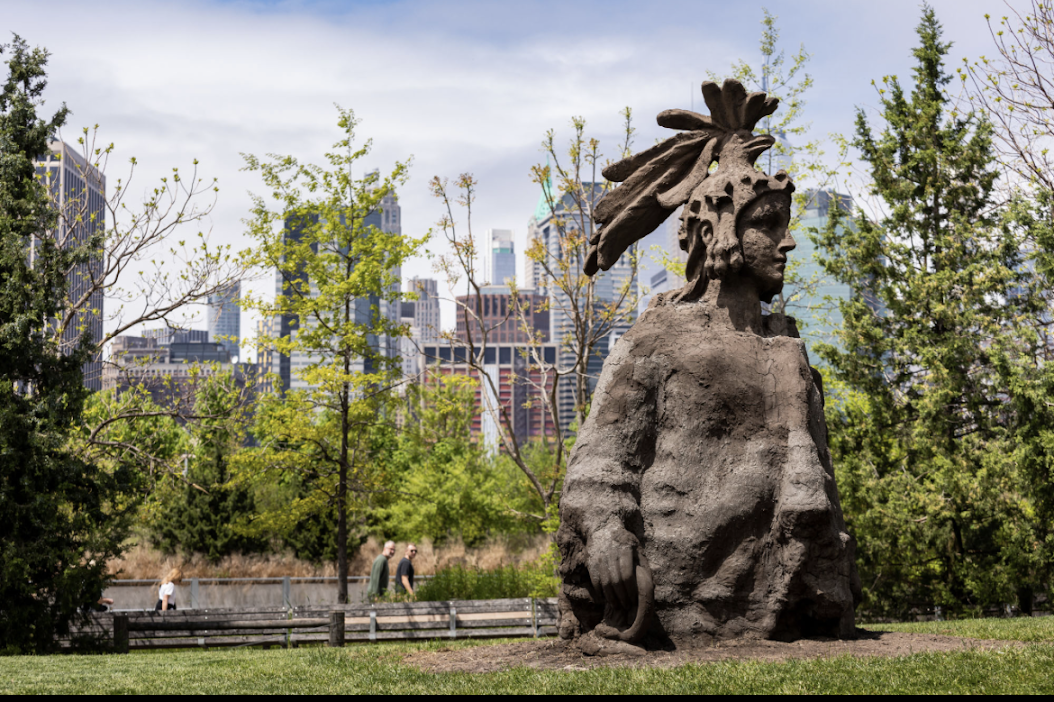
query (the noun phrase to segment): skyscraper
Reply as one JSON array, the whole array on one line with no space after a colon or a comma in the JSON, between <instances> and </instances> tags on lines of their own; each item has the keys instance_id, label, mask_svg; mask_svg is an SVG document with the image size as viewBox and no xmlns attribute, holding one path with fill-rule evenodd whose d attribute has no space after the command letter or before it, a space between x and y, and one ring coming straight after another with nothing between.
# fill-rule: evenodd
<instances>
[{"instance_id":1,"label":"skyscraper","mask_svg":"<svg viewBox=\"0 0 1054 702\"><path fill-rule=\"evenodd\" d=\"M491 284L499 286L508 285L510 280L515 282L516 274L516 260L514 248L514 236L512 230L498 229L489 229L488 234L491 253L491 271L490 280Z\"/></svg>"},{"instance_id":2,"label":"skyscraper","mask_svg":"<svg viewBox=\"0 0 1054 702\"><path fill-rule=\"evenodd\" d=\"M240 281L236 281L226 289L208 297L207 319L209 339L224 346L233 360L239 357L240 337L240 309L239 305L240 293Z\"/></svg>"},{"instance_id":3,"label":"skyscraper","mask_svg":"<svg viewBox=\"0 0 1054 702\"><path fill-rule=\"evenodd\" d=\"M36 170L48 188L59 213L58 229L49 235L57 237L59 246L64 248L85 243L91 236L101 234L105 229L106 211L105 176L84 159L81 154L62 142L54 141L49 144L50 151L43 160L36 163ZM104 298L101 284L105 263L100 255L87 263L77 265L67 276L67 299L80 309L72 323L68 325L60 342L62 350L71 350L77 343L83 331L87 331L96 342L103 337L103 318ZM84 385L92 390L102 390L102 354L96 354L91 360L83 365ZM34 252L31 248L30 261L32 266Z\"/></svg>"},{"instance_id":4,"label":"skyscraper","mask_svg":"<svg viewBox=\"0 0 1054 702\"><path fill-rule=\"evenodd\" d=\"M413 326L420 330L421 342L428 343L438 340L442 331L438 285L436 279L414 277L409 279L408 284L409 292L417 292L418 298L414 304L414 321Z\"/></svg>"}]
</instances>

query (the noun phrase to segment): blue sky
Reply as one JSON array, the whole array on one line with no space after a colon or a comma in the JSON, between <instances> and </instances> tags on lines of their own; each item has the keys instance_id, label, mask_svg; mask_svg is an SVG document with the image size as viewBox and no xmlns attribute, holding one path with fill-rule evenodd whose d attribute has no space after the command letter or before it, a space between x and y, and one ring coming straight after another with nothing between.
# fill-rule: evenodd
<instances>
[{"instance_id":1,"label":"blue sky","mask_svg":"<svg viewBox=\"0 0 1054 702\"><path fill-rule=\"evenodd\" d=\"M136 179L142 188L174 166L186 167L197 157L203 174L220 178L221 198L212 221L214 240L245 246L241 221L249 209L247 191L260 188L252 175L242 173L239 152L292 154L315 162L337 137L335 102L354 109L362 121L358 133L374 140L375 149L365 166L387 169L395 160L415 156L410 181L400 194L405 232L421 234L440 216L439 204L427 192L429 178L472 171L480 182L474 229L512 228L521 244L538 196L527 169L543 157L538 146L547 129L556 128L558 141L566 139L572 114L587 118L590 134L613 146L619 127L619 110L628 104L635 110L639 148L662 136L653 116L666 107L688 107L708 71L724 74L734 60L761 61L758 50L763 6L779 17L782 45L791 53L802 43L812 55L808 70L816 80L805 111L815 136L850 131L855 107L873 109L877 101L870 81L892 73L908 79L920 4L906 0L867 2L816 0L622 2L490 2L191 0L175 3L150 0L95 2L0 0L0 42L14 32L52 52L48 98L53 106L64 100L73 111L68 141L85 125L100 124L102 138L116 143L119 156L107 175L118 178L121 161L134 154L143 166ZM942 0L933 4L953 46L951 64L992 51L984 14L1006 14L1000 0ZM422 257L406 267L405 275L431 275L431 263ZM267 277L256 286L263 293L274 286Z\"/></svg>"}]
</instances>

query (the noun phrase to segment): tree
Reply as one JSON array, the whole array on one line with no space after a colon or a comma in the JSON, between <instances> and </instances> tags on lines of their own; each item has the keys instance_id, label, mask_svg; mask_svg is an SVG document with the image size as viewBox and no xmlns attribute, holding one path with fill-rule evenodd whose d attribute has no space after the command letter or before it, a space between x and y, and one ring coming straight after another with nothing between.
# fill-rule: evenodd
<instances>
[{"instance_id":1,"label":"tree","mask_svg":"<svg viewBox=\"0 0 1054 702\"><path fill-rule=\"evenodd\" d=\"M247 303L266 316L291 319L295 329L289 336L257 340L281 354L304 353L308 359L298 376L313 389L269 394L261 400L253 433L262 448L247 453L242 464L244 479L273 479L284 474L295 476L307 492L283 514L262 515L261 524L283 522L288 526L301 516L331 510L337 521L338 602L347 603L349 515L378 489L376 454L390 432L392 389L399 375L398 357L387 352L386 343L406 334L398 315L385 312L397 308L402 296L397 271L424 241L384 231L366 221L406 177L408 162L397 163L391 174L382 180L376 171L355 180L351 168L370 151L371 141L354 150L356 120L352 111L339 108L338 125L345 135L326 156L329 167L300 163L292 157L271 155L267 161L245 154L246 170L259 172L278 207L271 209L264 197L254 196L248 234L258 242L250 263L280 272L283 290L273 301L251 300Z\"/></svg>"},{"instance_id":2,"label":"tree","mask_svg":"<svg viewBox=\"0 0 1054 702\"><path fill-rule=\"evenodd\" d=\"M545 334L534 327L533 310L513 284L511 288L512 302L502 319L484 321L483 288L487 283L477 265L479 250L471 227L476 182L470 174L462 174L454 184L459 193L451 193L448 182L436 176L432 182L433 193L442 201L445 212L438 224L452 251L438 260L438 268L446 275L451 292L464 285L467 295L455 299L456 313L464 322L465 336L447 335L448 343L461 350L472 374L483 385L481 412L491 415L498 430L498 447L527 479L538 498L537 510L528 514L539 523L554 518L572 436L565 436L564 426L578 427L586 416L597 377L600 344L609 342L612 333L629 326L635 316L638 299L637 276L640 255L635 247L625 255L619 278L586 275L583 270L598 229L592 215L595 205L614 186L598 174L605 161L597 138L585 138L585 119L572 118L573 133L565 159L555 144L555 132L550 130L542 144L550 163L531 167L531 178L541 186L552 233L548 241L531 242L525 255L540 277L535 283L547 297L544 309L564 322L553 326L552 339L558 350L554 359L545 355ZM542 406L553 428L552 436L544 432L538 440L543 449L528 448L514 430L514 408L492 399L500 397L498 381L485 367L487 349L494 344L492 331L510 320L529 338L524 349L525 371L517 381L527 386L530 406ZM620 158L628 154L632 143L631 110L624 109L624 142L619 146ZM559 394L570 390L574 399L574 417L569 423L561 414ZM460 229L453 210L456 203L465 208L465 221Z\"/></svg>"},{"instance_id":3,"label":"tree","mask_svg":"<svg viewBox=\"0 0 1054 702\"><path fill-rule=\"evenodd\" d=\"M434 376L407 388L407 409L391 460L392 468L389 478L392 488L390 504L374 512L384 534L392 538L410 540L426 536L436 544L453 535L460 535L466 545L473 546L495 532L509 532L516 522L505 506L510 501L510 476L502 474L501 467L470 434L475 410L477 383L465 375Z\"/></svg>"},{"instance_id":4,"label":"tree","mask_svg":"<svg viewBox=\"0 0 1054 702\"><path fill-rule=\"evenodd\" d=\"M129 523L129 514L121 496L136 491L136 475L123 469L108 473L69 450L69 437L81 421L87 392L83 387L81 366L93 353L92 340L82 333L71 346L61 349L53 333L68 289L66 271L88 260L98 240L63 246L53 237L59 219L44 185L36 176L35 161L48 150L48 141L69 116L64 105L48 120L37 115L46 83L47 51L31 48L16 34L11 44L0 47L9 70L0 95L0 600L0 638L6 651L46 651L56 648L56 635L67 633L80 607L100 597L106 577L106 560L118 554Z\"/></svg>"},{"instance_id":5,"label":"tree","mask_svg":"<svg viewBox=\"0 0 1054 702\"><path fill-rule=\"evenodd\" d=\"M844 319L837 345L819 344L819 353L831 366L835 383L844 389L844 401L827 403L831 446L850 531L856 535L866 607L871 614L904 614L910 607L983 605L1011 600L1019 583L1033 581L1038 531L1015 437L1015 390L1008 384L1005 364L1021 347L1023 321L1034 311L1030 297L1020 294L1029 272L1022 264L1020 229L1004 219L992 200L997 173L993 163L992 126L981 114L954 112L949 103L944 59L951 44L941 42L941 27L931 7L923 6L912 89L908 93L896 77L884 77L879 88L883 126L876 133L863 109L857 111L855 145L871 176L870 192L878 199L877 215L856 214L850 228L836 209L819 239L825 271L851 288L852 298L839 303Z\"/></svg>"},{"instance_id":6,"label":"tree","mask_svg":"<svg viewBox=\"0 0 1054 702\"><path fill-rule=\"evenodd\" d=\"M164 552L201 552L213 563L235 552L265 551L269 547L266 540L239 532L236 526L252 517L254 510L253 496L245 485L230 485L232 457L243 447L249 417L233 373L229 371L206 378L196 392L195 418L187 422L186 451L182 454L186 481L177 481L169 477L154 493L156 503L150 524L151 540Z\"/></svg>"}]
</instances>

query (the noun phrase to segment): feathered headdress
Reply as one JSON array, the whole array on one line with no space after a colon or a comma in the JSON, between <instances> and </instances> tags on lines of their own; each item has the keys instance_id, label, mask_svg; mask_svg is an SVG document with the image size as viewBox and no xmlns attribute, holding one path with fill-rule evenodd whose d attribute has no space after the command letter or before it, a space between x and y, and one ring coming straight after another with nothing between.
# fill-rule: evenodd
<instances>
[{"instance_id":1,"label":"feathered headdress","mask_svg":"<svg viewBox=\"0 0 1054 702\"><path fill-rule=\"evenodd\" d=\"M760 91L748 95L739 81L728 79L721 87L710 81L702 83L702 94L712 115L708 116L681 109L664 110L656 118L660 126L684 131L642 152L605 167L602 174L610 181L622 183L598 202L593 218L601 226L590 242L591 248L583 270L588 276L610 268L631 245L653 231L678 207L693 199L694 220L698 221L701 206L716 206L722 195L730 198L739 211L745 198L755 199L767 190L793 190L785 173L778 174L775 183L752 167L758 156L775 143L774 136L754 135L752 131L757 122L775 111L779 100ZM681 247L690 253L687 271L689 281L702 275L706 241L697 247L682 225ZM711 175L711 165L719 162L717 170ZM740 164L749 168L749 173L739 168Z\"/></svg>"}]
</instances>

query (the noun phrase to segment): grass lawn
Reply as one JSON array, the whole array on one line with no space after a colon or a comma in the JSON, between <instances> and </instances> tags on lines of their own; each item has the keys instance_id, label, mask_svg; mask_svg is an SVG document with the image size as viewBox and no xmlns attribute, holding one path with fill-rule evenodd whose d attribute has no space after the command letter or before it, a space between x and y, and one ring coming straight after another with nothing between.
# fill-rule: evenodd
<instances>
[{"instance_id":1,"label":"grass lawn","mask_svg":"<svg viewBox=\"0 0 1054 702\"><path fill-rule=\"evenodd\" d=\"M344 649L310 648L287 650L195 650L105 655L18 657L0 658L0 689L7 693L111 694L116 693L214 694L235 693L355 693L390 694L505 693L576 694L711 693L1054 693L1054 618L894 624L882 629L1037 642L1025 647L997 652L976 651L946 654L919 654L897 658L838 658L776 663L728 662L663 669L598 669L586 671L536 671L524 668L489 674L425 673L400 662L402 654L420 650L448 650L487 643L463 642L395 643L350 646Z\"/></svg>"},{"instance_id":2,"label":"grass lawn","mask_svg":"<svg viewBox=\"0 0 1054 702\"><path fill-rule=\"evenodd\" d=\"M1054 642L1054 616L1006 619L1004 618L969 619L937 622L930 622L866 625L865 628L875 631L891 631L934 634L972 638L1034 642Z\"/></svg>"}]
</instances>

